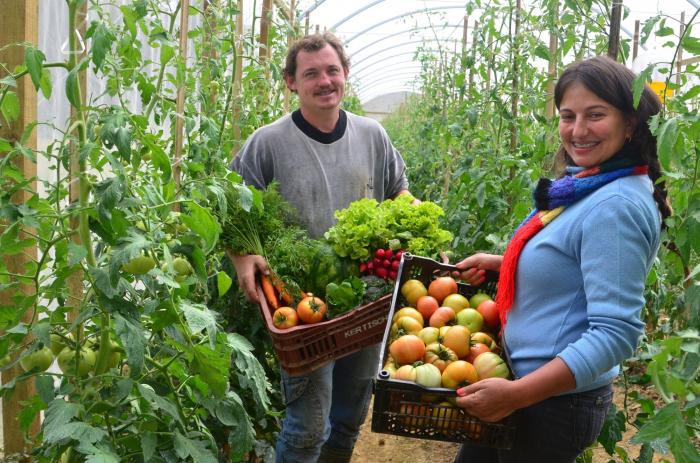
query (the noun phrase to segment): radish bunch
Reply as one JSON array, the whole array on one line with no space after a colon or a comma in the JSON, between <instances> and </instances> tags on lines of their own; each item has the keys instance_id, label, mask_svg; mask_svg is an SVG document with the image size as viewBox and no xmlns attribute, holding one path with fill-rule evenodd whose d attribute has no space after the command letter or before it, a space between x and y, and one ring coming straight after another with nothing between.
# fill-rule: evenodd
<instances>
[{"instance_id":1,"label":"radish bunch","mask_svg":"<svg viewBox=\"0 0 700 463\"><path fill-rule=\"evenodd\" d=\"M380 248L375 251L373 258L359 264L359 270L362 275L374 275L381 278L386 279L396 280L403 250L394 251L388 248L384 249Z\"/></svg>"}]
</instances>

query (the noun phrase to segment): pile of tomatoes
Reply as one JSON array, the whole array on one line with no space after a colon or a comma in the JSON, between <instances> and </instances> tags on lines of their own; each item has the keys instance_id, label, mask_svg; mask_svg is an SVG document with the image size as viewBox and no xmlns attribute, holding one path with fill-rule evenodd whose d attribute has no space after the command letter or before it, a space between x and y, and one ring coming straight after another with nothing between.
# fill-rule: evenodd
<instances>
[{"instance_id":1,"label":"pile of tomatoes","mask_svg":"<svg viewBox=\"0 0 700 463\"><path fill-rule=\"evenodd\" d=\"M308 292L300 301L295 308L287 306L283 306L276 309L273 314L272 319L274 326L279 329L287 329L299 325L300 323L313 324L322 321L327 311L327 306L323 300L309 293Z\"/></svg>"},{"instance_id":2,"label":"pile of tomatoes","mask_svg":"<svg viewBox=\"0 0 700 463\"><path fill-rule=\"evenodd\" d=\"M426 387L439 387L456 389L483 379L493 377L508 378L510 373L506 364L502 358L493 333L498 333L499 319L495 303L490 296L484 293L477 293L469 299L458 292L458 285L455 279L449 276L442 276L431 280L427 288L419 279L408 280L402 284L400 291L407 305L395 312L390 329L389 352L384 368L392 379L411 381Z\"/></svg>"}]
</instances>

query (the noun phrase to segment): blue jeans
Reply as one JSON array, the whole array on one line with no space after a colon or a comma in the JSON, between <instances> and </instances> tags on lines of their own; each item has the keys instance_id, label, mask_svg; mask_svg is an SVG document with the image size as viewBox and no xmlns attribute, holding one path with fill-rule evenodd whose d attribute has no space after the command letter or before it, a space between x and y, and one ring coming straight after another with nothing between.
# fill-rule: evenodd
<instances>
[{"instance_id":1,"label":"blue jeans","mask_svg":"<svg viewBox=\"0 0 700 463\"><path fill-rule=\"evenodd\" d=\"M481 447L463 444L454 463L478 462L483 463L573 463L578 455L595 442L605 421L606 415L613 398L613 389L611 384L589 391L552 397L529 407L518 410L512 415L515 428L515 435L513 447L507 450Z\"/></svg>"},{"instance_id":2,"label":"blue jeans","mask_svg":"<svg viewBox=\"0 0 700 463\"><path fill-rule=\"evenodd\" d=\"M281 369L282 396L286 406L285 416L276 446L276 463L316 462L323 447L336 455L346 455L349 462L361 426L365 420L372 392L372 383L378 371L380 344L376 344L350 355L328 363L305 375L299 376L291 376Z\"/></svg>"}]
</instances>

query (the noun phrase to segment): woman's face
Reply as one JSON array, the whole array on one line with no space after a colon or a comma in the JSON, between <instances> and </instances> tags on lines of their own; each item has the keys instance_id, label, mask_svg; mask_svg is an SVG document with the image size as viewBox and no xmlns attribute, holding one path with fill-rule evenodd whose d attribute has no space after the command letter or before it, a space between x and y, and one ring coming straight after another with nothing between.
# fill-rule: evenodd
<instances>
[{"instance_id":1,"label":"woman's face","mask_svg":"<svg viewBox=\"0 0 700 463\"><path fill-rule=\"evenodd\" d=\"M630 120L626 118L622 112L607 102L603 100L581 83L575 82L566 89L561 100L559 111L560 115L559 130L561 141L566 151L577 166L587 168L598 165L610 158L622 148L626 138L632 135L634 127Z\"/></svg>"}]
</instances>

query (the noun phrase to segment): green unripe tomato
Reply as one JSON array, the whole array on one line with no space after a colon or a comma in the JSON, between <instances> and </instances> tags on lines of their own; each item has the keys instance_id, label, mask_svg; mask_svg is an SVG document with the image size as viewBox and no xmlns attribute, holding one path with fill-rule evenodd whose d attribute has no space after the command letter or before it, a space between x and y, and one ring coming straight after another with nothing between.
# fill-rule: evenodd
<instances>
[{"instance_id":1,"label":"green unripe tomato","mask_svg":"<svg viewBox=\"0 0 700 463\"><path fill-rule=\"evenodd\" d=\"M189 276L193 273L193 269L191 265L188 260L182 257L176 257L172 263L174 271L179 275Z\"/></svg>"},{"instance_id":2,"label":"green unripe tomato","mask_svg":"<svg viewBox=\"0 0 700 463\"><path fill-rule=\"evenodd\" d=\"M135 275L142 275L147 273L156 266L156 262L152 257L144 255L140 255L133 258L128 262L122 266L122 270L130 274Z\"/></svg>"},{"instance_id":3,"label":"green unripe tomato","mask_svg":"<svg viewBox=\"0 0 700 463\"><path fill-rule=\"evenodd\" d=\"M54 356L58 355L63 349L69 345L74 345L73 337L72 333L67 334L68 341L65 337L55 333L51 333L50 337L51 343L50 348Z\"/></svg>"},{"instance_id":4,"label":"green unripe tomato","mask_svg":"<svg viewBox=\"0 0 700 463\"><path fill-rule=\"evenodd\" d=\"M22 358L19 363L23 370L27 372L35 368L41 371L46 371L53 362L54 356L49 347L44 347Z\"/></svg>"},{"instance_id":5,"label":"green unripe tomato","mask_svg":"<svg viewBox=\"0 0 700 463\"><path fill-rule=\"evenodd\" d=\"M77 376L84 377L88 375L94 368L96 360L96 355L91 349L83 347L80 351L78 362ZM64 374L69 375L76 375L76 360L75 362L76 351L67 346L59 354L57 358L59 367Z\"/></svg>"}]
</instances>

